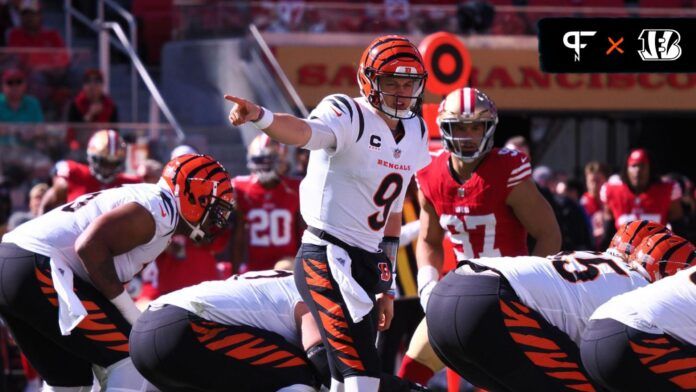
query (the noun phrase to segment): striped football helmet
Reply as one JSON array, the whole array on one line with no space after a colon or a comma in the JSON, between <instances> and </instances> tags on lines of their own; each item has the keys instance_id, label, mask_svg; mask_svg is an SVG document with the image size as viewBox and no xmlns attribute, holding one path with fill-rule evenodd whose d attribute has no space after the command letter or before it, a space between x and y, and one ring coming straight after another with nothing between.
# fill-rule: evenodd
<instances>
[{"instance_id":1,"label":"striped football helmet","mask_svg":"<svg viewBox=\"0 0 696 392\"><path fill-rule=\"evenodd\" d=\"M621 258L625 260L632 254L638 245L646 238L652 235L663 233L671 233L670 229L659 223L646 220L634 220L626 223L620 226L618 230L611 240L607 253Z\"/></svg>"},{"instance_id":2,"label":"striped football helmet","mask_svg":"<svg viewBox=\"0 0 696 392\"><path fill-rule=\"evenodd\" d=\"M639 265L643 267L650 277L651 281L655 281L673 275L683 269L690 267L696 262L696 247L687 240L674 234L666 233L662 233L646 237L629 257L629 263L635 265Z\"/></svg>"},{"instance_id":3,"label":"striped football helmet","mask_svg":"<svg viewBox=\"0 0 696 392\"><path fill-rule=\"evenodd\" d=\"M362 54L357 75L358 83L362 96L366 97L372 106L391 117L404 119L411 118L420 113L420 107L422 103L427 74L422 56L414 44L404 37L396 35L384 35L372 41ZM382 80L389 77L394 78L408 78L413 79L414 83L412 92L410 96L395 95L384 92L381 86ZM385 95L394 95L396 99L410 100L407 109L400 109L387 106L384 99Z\"/></svg>"},{"instance_id":4,"label":"striped football helmet","mask_svg":"<svg viewBox=\"0 0 696 392\"><path fill-rule=\"evenodd\" d=\"M233 189L230 175L222 165L209 155L186 154L177 157L168 162L163 171L160 185L166 187L172 191L177 200L181 217L191 229L190 238L197 242L211 239L228 227L234 207Z\"/></svg>"}]
</instances>

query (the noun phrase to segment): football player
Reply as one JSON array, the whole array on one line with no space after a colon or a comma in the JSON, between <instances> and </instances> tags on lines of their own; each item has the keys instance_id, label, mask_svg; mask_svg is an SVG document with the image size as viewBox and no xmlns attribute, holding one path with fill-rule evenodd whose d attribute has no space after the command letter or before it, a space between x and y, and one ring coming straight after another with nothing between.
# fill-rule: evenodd
<instances>
[{"instance_id":1,"label":"football player","mask_svg":"<svg viewBox=\"0 0 696 392\"><path fill-rule=\"evenodd\" d=\"M273 268L276 262L284 258L291 257L296 254L299 246L301 233L304 228L300 215L299 190L300 181L279 174L278 168L285 146L271 139L265 134L261 134L252 141L248 149L247 166L251 173L250 175L234 177L233 181L237 211L233 237L233 256L232 260L241 272L249 270L265 270Z\"/></svg>"},{"instance_id":2,"label":"football player","mask_svg":"<svg viewBox=\"0 0 696 392\"><path fill-rule=\"evenodd\" d=\"M415 172L429 163L427 128L419 114L427 75L422 57L413 43L401 36L391 35L377 38L366 48L360 60L357 77L362 97L354 98L340 94L331 95L323 99L306 120L286 114L276 114L247 100L227 95L226 99L235 103L230 113L230 122L236 126L249 122L279 142L311 150L307 174L300 187L301 213L309 228L304 232L295 268L295 279L302 296L320 327L324 344L328 348L334 389L345 383L346 390L375 391L379 389L380 360L374 344L377 330L387 330L393 315L393 265L398 246L403 202L408 184Z\"/></svg>"},{"instance_id":3,"label":"football player","mask_svg":"<svg viewBox=\"0 0 696 392\"><path fill-rule=\"evenodd\" d=\"M665 225L669 222L678 222L683 216L683 210L680 203L681 189L677 183L671 181L663 182L654 168L648 151L644 149L634 149L629 155L620 176L612 176L602 187L600 191L600 197L604 206L605 220L608 224L605 231L608 234L612 232L611 222L617 228L624 223L632 220L641 219L654 221Z\"/></svg>"},{"instance_id":4,"label":"football player","mask_svg":"<svg viewBox=\"0 0 696 392\"><path fill-rule=\"evenodd\" d=\"M292 272L281 270L252 271L221 281L209 281L168 294L154 301L134 325L130 338L130 353L136 368L151 382L164 391L313 391L323 383L328 386L330 378L325 350L316 323L297 291ZM390 375L382 375L382 391L409 391L423 389ZM192 363L200 363L206 366L191 366Z\"/></svg>"},{"instance_id":5,"label":"football player","mask_svg":"<svg viewBox=\"0 0 696 392\"><path fill-rule=\"evenodd\" d=\"M135 370L128 356L128 335L140 312L124 289L124 284L165 249L174 233L186 234L196 241L206 241L225 228L233 211L233 193L231 179L226 170L209 155L185 155L168 162L158 184L138 184L87 194L26 223L4 236L0 245L0 315L6 321L21 349L45 381L44 391L81 391L91 389L93 365L104 390L141 391L145 382Z\"/></svg>"},{"instance_id":6,"label":"football player","mask_svg":"<svg viewBox=\"0 0 696 392\"><path fill-rule=\"evenodd\" d=\"M674 273L679 270L695 263L696 257L696 247L682 238L667 234L658 234L647 238L636 250L633 259L645 266L652 280L662 279L650 285L615 297L598 308L592 315L588 326L583 335L580 349L583 363L593 381L611 391L671 391L696 389L696 266Z\"/></svg>"},{"instance_id":7,"label":"football player","mask_svg":"<svg viewBox=\"0 0 696 392\"><path fill-rule=\"evenodd\" d=\"M613 297L647 285L653 279L647 271L664 266L641 265L635 262L635 252L627 260L605 253L577 251L560 253L549 257L488 258L474 259L463 262L461 267L446 276L434 289L426 315L432 344L437 354L446 364L475 385L492 390L526 390L547 391L570 390L596 390L581 363L579 349L582 335L594 310ZM675 273L676 267L668 272Z\"/></svg>"},{"instance_id":8,"label":"football player","mask_svg":"<svg viewBox=\"0 0 696 392\"><path fill-rule=\"evenodd\" d=\"M70 160L65 160L57 162L54 168L53 185L45 194L40 207L41 214L67 202L70 202L83 195L128 184L139 183L143 181L140 177L123 173L125 167L126 151L126 144L116 130L101 130L94 133L88 142L87 153L88 165Z\"/></svg>"},{"instance_id":9,"label":"football player","mask_svg":"<svg viewBox=\"0 0 696 392\"><path fill-rule=\"evenodd\" d=\"M443 238L447 235L452 242L457 260L464 260L468 258L528 255L527 232L537 240L532 255L543 256L559 252L561 242L560 230L552 209L540 193L531 178L531 166L527 156L516 150L493 148L493 142L498 116L494 102L485 94L477 89L468 87L453 91L443 100L439 108L437 120L440 130L444 148L427 167L418 173L419 201L421 206L420 229L416 251L418 268L417 281L421 303L425 311L430 293L439 279L443 264ZM424 319L415 331L398 375L424 385L434 373L444 367L428 344L426 323Z\"/></svg>"}]
</instances>

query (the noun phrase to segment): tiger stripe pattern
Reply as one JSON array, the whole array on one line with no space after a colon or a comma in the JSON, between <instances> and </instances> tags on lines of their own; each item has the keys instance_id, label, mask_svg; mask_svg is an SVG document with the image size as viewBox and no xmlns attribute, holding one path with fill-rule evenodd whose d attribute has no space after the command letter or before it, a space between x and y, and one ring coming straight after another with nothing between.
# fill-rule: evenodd
<instances>
[{"instance_id":1,"label":"tiger stripe pattern","mask_svg":"<svg viewBox=\"0 0 696 392\"><path fill-rule=\"evenodd\" d=\"M274 368L287 368L301 366L308 366L307 361L303 358L283 349L261 337L257 336L250 332L239 332L236 328L215 322L201 319L191 320L189 324L197 339L206 349L220 353L253 366L270 366Z\"/></svg>"},{"instance_id":2,"label":"tiger stripe pattern","mask_svg":"<svg viewBox=\"0 0 696 392\"><path fill-rule=\"evenodd\" d=\"M528 307L515 300L500 299L499 303L505 325L511 337L530 361L548 376L564 386L564 390L589 392L595 390L582 366L579 356L564 351L558 343L548 337L542 330L542 324L546 324L542 317Z\"/></svg>"},{"instance_id":3,"label":"tiger stripe pattern","mask_svg":"<svg viewBox=\"0 0 696 392\"><path fill-rule=\"evenodd\" d=\"M668 335L664 335L658 338L653 337L640 339L637 341L629 341L630 347L642 364L655 374L660 376L668 380L682 389L689 390L696 389L696 352L684 349L684 345L681 344Z\"/></svg>"}]
</instances>

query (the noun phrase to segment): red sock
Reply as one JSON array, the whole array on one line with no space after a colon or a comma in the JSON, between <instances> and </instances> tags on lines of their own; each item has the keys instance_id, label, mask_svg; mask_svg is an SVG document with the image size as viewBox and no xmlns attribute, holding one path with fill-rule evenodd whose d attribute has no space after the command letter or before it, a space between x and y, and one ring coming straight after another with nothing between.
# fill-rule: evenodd
<instances>
[{"instance_id":1,"label":"red sock","mask_svg":"<svg viewBox=\"0 0 696 392\"><path fill-rule=\"evenodd\" d=\"M405 355L398 373L399 377L425 386L434 373L431 369L412 358L407 355Z\"/></svg>"},{"instance_id":2,"label":"red sock","mask_svg":"<svg viewBox=\"0 0 696 392\"><path fill-rule=\"evenodd\" d=\"M25 354L21 354L21 364L24 371L25 377L27 380L31 380L36 378L38 377L38 373L37 372L31 365L27 359L24 355Z\"/></svg>"},{"instance_id":3,"label":"red sock","mask_svg":"<svg viewBox=\"0 0 696 392\"><path fill-rule=\"evenodd\" d=\"M460 376L455 372L448 368L446 371L446 376L447 382L448 392L457 392L459 391L460 383Z\"/></svg>"}]
</instances>

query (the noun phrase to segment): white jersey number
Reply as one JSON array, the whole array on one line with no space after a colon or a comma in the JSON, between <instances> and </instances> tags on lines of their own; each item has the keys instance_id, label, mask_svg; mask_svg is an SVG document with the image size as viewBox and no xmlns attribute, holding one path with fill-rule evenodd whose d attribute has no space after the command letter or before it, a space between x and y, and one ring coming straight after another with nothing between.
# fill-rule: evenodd
<instances>
[{"instance_id":1,"label":"white jersey number","mask_svg":"<svg viewBox=\"0 0 696 392\"><path fill-rule=\"evenodd\" d=\"M484 215L462 215L460 216L443 214L440 218L440 222L441 226L449 231L451 240L455 247L455 251L463 253L456 258L495 257L501 257L501 251L494 247L495 241L495 233L496 219L493 213ZM484 236L483 247L480 252L475 252L469 238L469 231L473 231L480 226L484 226Z\"/></svg>"},{"instance_id":2,"label":"white jersey number","mask_svg":"<svg viewBox=\"0 0 696 392\"><path fill-rule=\"evenodd\" d=\"M262 209L253 209L248 212L247 217L249 223L250 239L251 244L255 246L283 246L289 244L291 240L291 230L292 216L291 212L285 209L275 209L270 211Z\"/></svg>"}]
</instances>

